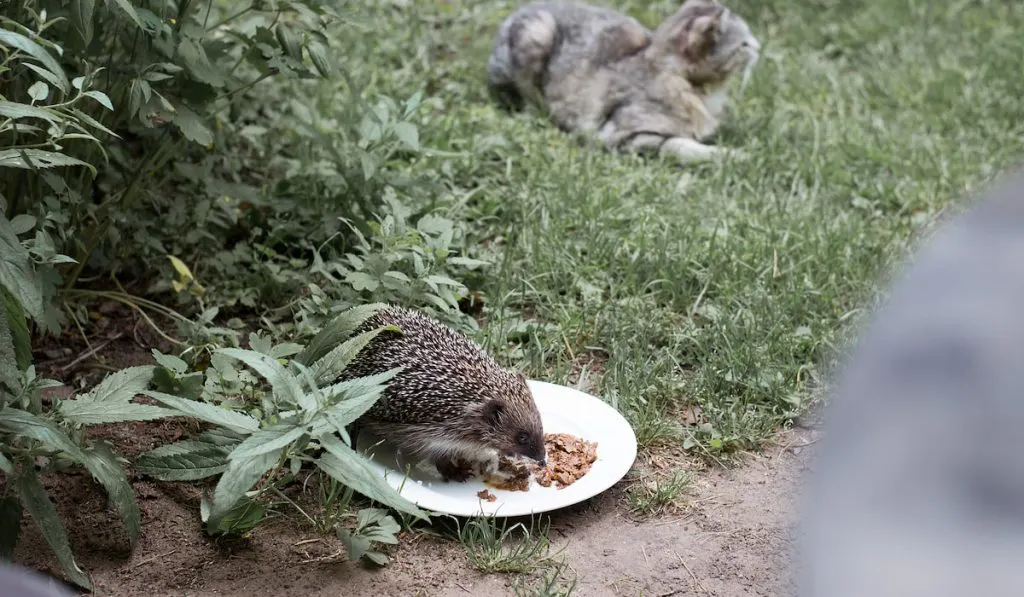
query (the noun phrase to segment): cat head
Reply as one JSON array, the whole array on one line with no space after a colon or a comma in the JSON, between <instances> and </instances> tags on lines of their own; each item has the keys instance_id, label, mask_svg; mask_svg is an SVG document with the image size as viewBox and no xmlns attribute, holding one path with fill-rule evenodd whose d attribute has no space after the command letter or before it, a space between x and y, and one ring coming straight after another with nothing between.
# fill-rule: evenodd
<instances>
[{"instance_id":1,"label":"cat head","mask_svg":"<svg viewBox=\"0 0 1024 597\"><path fill-rule=\"evenodd\" d=\"M754 36L745 20L715 0L686 0L677 12L666 20L655 33L651 48L656 58L669 60L681 67L687 78L696 85L719 85L737 73L749 74L760 53L760 44Z\"/></svg>"}]
</instances>

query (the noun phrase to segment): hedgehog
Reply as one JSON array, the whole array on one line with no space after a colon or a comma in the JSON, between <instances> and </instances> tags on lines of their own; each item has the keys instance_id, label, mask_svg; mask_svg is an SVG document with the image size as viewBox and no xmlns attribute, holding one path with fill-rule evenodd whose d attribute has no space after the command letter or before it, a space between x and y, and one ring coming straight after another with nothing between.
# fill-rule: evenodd
<instances>
[{"instance_id":1,"label":"hedgehog","mask_svg":"<svg viewBox=\"0 0 1024 597\"><path fill-rule=\"evenodd\" d=\"M345 370L342 380L385 372L398 366L403 368L389 383L381 398L352 425L352 437L365 429L391 441L404 456L434 465L444 481L463 482L473 475L472 463L497 463L499 458L518 459L525 457L545 466L545 445L541 417L525 378L521 373L504 369L478 345L465 336L417 311L388 304L362 323L356 334L386 326L397 326L401 331L384 330L361 350Z\"/></svg>"}]
</instances>

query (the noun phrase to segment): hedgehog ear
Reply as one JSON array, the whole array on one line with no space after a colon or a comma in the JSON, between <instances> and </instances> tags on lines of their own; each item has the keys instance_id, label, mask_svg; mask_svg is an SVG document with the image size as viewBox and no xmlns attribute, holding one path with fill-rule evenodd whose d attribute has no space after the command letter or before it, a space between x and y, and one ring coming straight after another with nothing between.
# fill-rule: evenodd
<instances>
[{"instance_id":1,"label":"hedgehog ear","mask_svg":"<svg viewBox=\"0 0 1024 597\"><path fill-rule=\"evenodd\" d=\"M505 405L497 400L489 400L483 405L482 412L482 417L485 423L491 426L495 427L499 426L505 410Z\"/></svg>"}]
</instances>

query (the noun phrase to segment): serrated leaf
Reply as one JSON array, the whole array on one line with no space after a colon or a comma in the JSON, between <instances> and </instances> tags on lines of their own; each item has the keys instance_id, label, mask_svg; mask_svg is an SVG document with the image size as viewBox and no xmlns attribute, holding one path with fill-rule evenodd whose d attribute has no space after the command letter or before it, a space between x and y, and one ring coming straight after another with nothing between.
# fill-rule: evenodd
<instances>
[{"instance_id":1,"label":"serrated leaf","mask_svg":"<svg viewBox=\"0 0 1024 597\"><path fill-rule=\"evenodd\" d=\"M16 311L12 314L8 312L6 308L0 311L0 389L6 384L13 393L18 391L16 380L21 377L20 370L24 369L19 366L15 348L13 335L9 320L12 315L16 316L21 314L20 306L14 305ZM6 290L0 287L0 292L6 294Z\"/></svg>"},{"instance_id":2,"label":"serrated leaf","mask_svg":"<svg viewBox=\"0 0 1024 597\"><path fill-rule=\"evenodd\" d=\"M229 460L247 459L270 452L279 451L301 437L307 432L304 428L291 425L281 425L262 429L245 440L232 451L228 457Z\"/></svg>"},{"instance_id":3,"label":"serrated leaf","mask_svg":"<svg viewBox=\"0 0 1024 597\"><path fill-rule=\"evenodd\" d=\"M418 130L416 126L407 122L398 122L393 125L393 130L397 138L409 148L415 151L420 149L418 134Z\"/></svg>"},{"instance_id":4,"label":"serrated leaf","mask_svg":"<svg viewBox=\"0 0 1024 597\"><path fill-rule=\"evenodd\" d=\"M340 344L310 366L310 372L318 384L328 380L335 380L342 374L344 370L367 345L383 331L402 332L397 326L390 326L384 326L364 332Z\"/></svg>"},{"instance_id":5,"label":"serrated leaf","mask_svg":"<svg viewBox=\"0 0 1024 597\"><path fill-rule=\"evenodd\" d=\"M55 59L41 46L36 42L15 31L0 29L0 44L20 50L38 60L53 76L59 88L66 92L68 91L68 82L63 70Z\"/></svg>"},{"instance_id":6,"label":"serrated leaf","mask_svg":"<svg viewBox=\"0 0 1024 597\"><path fill-rule=\"evenodd\" d=\"M258 430L259 424L257 420L250 416L209 404L150 390L146 390L142 393L177 411L184 416L195 418L206 422L225 427L237 433L249 435Z\"/></svg>"},{"instance_id":7,"label":"serrated leaf","mask_svg":"<svg viewBox=\"0 0 1024 597\"><path fill-rule=\"evenodd\" d=\"M308 366L320 359L339 344L350 338L353 332L378 311L388 306L381 303L372 303L351 308L340 314L325 325L322 329L310 342L307 346L295 359L299 363Z\"/></svg>"},{"instance_id":8,"label":"serrated leaf","mask_svg":"<svg viewBox=\"0 0 1024 597\"><path fill-rule=\"evenodd\" d=\"M225 472L228 467L227 457L230 448L192 439L159 447L136 457L133 466L137 472L163 481L194 481L210 477Z\"/></svg>"},{"instance_id":9,"label":"serrated leaf","mask_svg":"<svg viewBox=\"0 0 1024 597\"><path fill-rule=\"evenodd\" d=\"M219 479L210 508L210 512L206 524L209 532L215 532L224 518L244 495L248 491L276 464L279 454L271 452L262 454L246 459L241 459L229 461L228 468Z\"/></svg>"},{"instance_id":10,"label":"serrated leaf","mask_svg":"<svg viewBox=\"0 0 1024 597\"><path fill-rule=\"evenodd\" d=\"M144 28L142 23L132 3L128 0L107 0L107 6L114 4L140 28Z\"/></svg>"},{"instance_id":11,"label":"serrated leaf","mask_svg":"<svg viewBox=\"0 0 1024 597\"><path fill-rule=\"evenodd\" d=\"M87 397L98 402L117 403L117 402L126 403L143 390L147 388L152 379L156 367L151 365L129 367L108 375L88 393Z\"/></svg>"},{"instance_id":12,"label":"serrated leaf","mask_svg":"<svg viewBox=\"0 0 1024 597\"><path fill-rule=\"evenodd\" d=\"M23 509L17 495L11 494L0 500L0 560L8 562L11 560L20 532Z\"/></svg>"},{"instance_id":13,"label":"serrated leaf","mask_svg":"<svg viewBox=\"0 0 1024 597\"><path fill-rule=\"evenodd\" d=\"M58 403L61 416L72 423L84 425L93 425L123 422L156 420L178 414L174 410L151 405L128 403L116 403L100 402L87 398L83 398L60 400Z\"/></svg>"},{"instance_id":14,"label":"serrated leaf","mask_svg":"<svg viewBox=\"0 0 1024 597\"><path fill-rule=\"evenodd\" d=\"M81 448L77 445L62 431L48 421L26 411L9 407L0 410L0 431L12 434L16 436L31 438L41 442L49 449L64 452L76 462L82 462L85 456Z\"/></svg>"},{"instance_id":15,"label":"serrated leaf","mask_svg":"<svg viewBox=\"0 0 1024 597\"><path fill-rule=\"evenodd\" d=\"M338 396L337 403L326 409L319 415L326 420L327 425L319 426L314 426L318 439L323 426L335 431L340 430L357 419L374 405L386 389L385 383L391 379L401 371L401 366L383 373L344 381L324 389L324 394Z\"/></svg>"},{"instance_id":16,"label":"serrated leaf","mask_svg":"<svg viewBox=\"0 0 1024 597\"><path fill-rule=\"evenodd\" d=\"M325 48L321 45L317 43L310 43L305 47L317 71L325 78L329 77L332 73L332 66L327 58Z\"/></svg>"},{"instance_id":17,"label":"serrated leaf","mask_svg":"<svg viewBox=\"0 0 1024 597\"><path fill-rule=\"evenodd\" d=\"M249 350L231 348L216 350L216 353L231 357L241 361L256 371L270 383L274 393L279 399L301 406L305 410L312 410L316 408L316 402L312 397L303 392L296 377L289 372L275 358Z\"/></svg>"},{"instance_id":18,"label":"serrated leaf","mask_svg":"<svg viewBox=\"0 0 1024 597\"><path fill-rule=\"evenodd\" d=\"M61 153L34 149L9 149L0 151L0 167L7 167L34 170L41 168L49 168L67 166L85 166L95 174L95 168L86 162Z\"/></svg>"},{"instance_id":19,"label":"serrated leaf","mask_svg":"<svg viewBox=\"0 0 1024 597\"><path fill-rule=\"evenodd\" d=\"M86 459L82 462L92 475L107 491L109 502L120 514L131 546L134 546L138 539L141 527L141 515L134 496L134 492L124 469L118 461L116 456L108 444L102 441L96 441L89 450L85 451Z\"/></svg>"},{"instance_id":20,"label":"serrated leaf","mask_svg":"<svg viewBox=\"0 0 1024 597\"><path fill-rule=\"evenodd\" d=\"M329 435L321 438L321 445L328 451L316 460L316 465L328 475L357 492L371 499L398 510L428 521L427 515L412 503L403 497L393 488L371 467L366 457L354 451L335 436Z\"/></svg>"},{"instance_id":21,"label":"serrated leaf","mask_svg":"<svg viewBox=\"0 0 1024 597\"><path fill-rule=\"evenodd\" d=\"M213 143L214 137L212 132L203 121L201 117L189 108L181 104L175 106L174 122L186 138L203 146L208 146Z\"/></svg>"},{"instance_id":22,"label":"serrated leaf","mask_svg":"<svg viewBox=\"0 0 1024 597\"><path fill-rule=\"evenodd\" d=\"M363 272L350 272L345 276L345 281L349 283L355 291L361 291L365 290L371 292L376 291L380 285L379 281L375 279L371 276Z\"/></svg>"},{"instance_id":23,"label":"serrated leaf","mask_svg":"<svg viewBox=\"0 0 1024 597\"><path fill-rule=\"evenodd\" d=\"M255 528L264 517L266 510L266 506L247 497L243 496L225 515L221 520L216 530L217 533L232 534L243 534Z\"/></svg>"},{"instance_id":24,"label":"serrated leaf","mask_svg":"<svg viewBox=\"0 0 1024 597\"><path fill-rule=\"evenodd\" d=\"M11 118L17 120L23 118L35 118L47 121L54 124L58 124L61 120L59 114L45 108L12 102L4 100L0 100L0 116Z\"/></svg>"},{"instance_id":25,"label":"serrated leaf","mask_svg":"<svg viewBox=\"0 0 1024 597\"><path fill-rule=\"evenodd\" d=\"M4 216L0 214L0 284L20 305L24 312L41 324L45 324L42 290L42 279L32 268L31 258L27 250L22 246L9 222Z\"/></svg>"},{"instance_id":26,"label":"serrated leaf","mask_svg":"<svg viewBox=\"0 0 1024 597\"><path fill-rule=\"evenodd\" d=\"M85 46L89 45L93 36L93 18L95 7L95 0L72 0L71 5L71 20L74 27L81 37Z\"/></svg>"},{"instance_id":27,"label":"serrated leaf","mask_svg":"<svg viewBox=\"0 0 1024 597\"><path fill-rule=\"evenodd\" d=\"M182 38L177 48L179 62L185 66L194 79L218 88L224 86L224 80L220 71L211 66L205 50L200 42L189 38Z\"/></svg>"},{"instance_id":28,"label":"serrated leaf","mask_svg":"<svg viewBox=\"0 0 1024 597\"><path fill-rule=\"evenodd\" d=\"M70 580L81 587L91 590L92 586L88 577L76 564L63 526L56 510L32 467L25 467L17 478L17 487L24 507L30 514L45 540L50 546Z\"/></svg>"}]
</instances>

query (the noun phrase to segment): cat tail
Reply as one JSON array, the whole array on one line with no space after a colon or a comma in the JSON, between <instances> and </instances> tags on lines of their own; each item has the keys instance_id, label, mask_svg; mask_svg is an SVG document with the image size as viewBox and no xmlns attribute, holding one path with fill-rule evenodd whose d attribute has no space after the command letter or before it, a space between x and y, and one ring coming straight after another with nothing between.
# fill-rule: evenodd
<instances>
[{"instance_id":1,"label":"cat tail","mask_svg":"<svg viewBox=\"0 0 1024 597\"><path fill-rule=\"evenodd\" d=\"M555 47L557 36L557 24L553 15L548 11L531 6L527 6L508 17L501 25L496 43L487 65L488 86L496 100L510 107L520 108L526 99L534 99L541 95L540 83L550 57Z\"/></svg>"}]
</instances>

